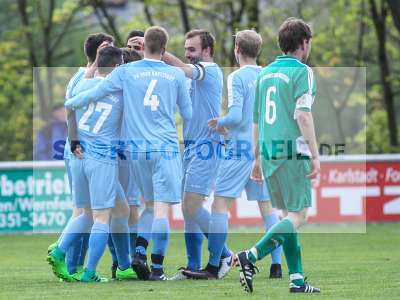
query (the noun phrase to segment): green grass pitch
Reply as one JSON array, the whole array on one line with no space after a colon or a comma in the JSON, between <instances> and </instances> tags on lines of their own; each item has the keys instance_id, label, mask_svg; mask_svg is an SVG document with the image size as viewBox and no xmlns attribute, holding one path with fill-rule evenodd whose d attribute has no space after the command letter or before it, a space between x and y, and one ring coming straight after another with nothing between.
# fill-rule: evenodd
<instances>
[{"instance_id":1,"label":"green grass pitch","mask_svg":"<svg viewBox=\"0 0 400 300\"><path fill-rule=\"evenodd\" d=\"M367 225L367 234L324 234L308 233L301 236L305 272L312 284L321 288L323 292L319 295L288 295L288 275L284 264L284 278L280 280L267 280L270 258L265 259L257 264L261 271L255 278L253 295L245 295L238 282L238 272L235 268L224 280L211 281L151 282L132 281L128 282L112 282L105 284L62 283L55 278L45 260L47 246L56 239L55 235L0 236L0 299L94 299L98 300L105 299L182 299L189 300L212 299L243 299L249 297L253 299L280 299L314 297L320 299L400 299L400 228L399 224ZM185 248L182 234L172 234L166 264L166 273L171 276L178 267L185 263ZM229 246L236 251L250 246L259 238L261 234L243 232L230 235ZM99 267L99 274L109 277L110 257L107 251Z\"/></svg>"}]
</instances>

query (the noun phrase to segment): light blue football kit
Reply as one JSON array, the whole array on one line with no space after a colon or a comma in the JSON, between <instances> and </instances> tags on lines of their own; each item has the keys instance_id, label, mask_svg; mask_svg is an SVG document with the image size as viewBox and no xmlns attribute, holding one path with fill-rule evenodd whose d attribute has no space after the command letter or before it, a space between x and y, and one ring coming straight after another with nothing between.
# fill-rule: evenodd
<instances>
[{"instance_id":1,"label":"light blue football kit","mask_svg":"<svg viewBox=\"0 0 400 300\"><path fill-rule=\"evenodd\" d=\"M183 123L184 144L183 167L184 174L183 185L183 191L195 193L206 196L209 196L214 187L218 166L220 161L224 156L223 138L217 133L209 129L207 122L211 119L219 117L221 107L223 83L223 75L221 70L217 64L213 62L201 62L192 65L192 78L188 79L188 83L193 110L193 116L191 120ZM209 232L210 214L208 210L202 207L191 216L185 216L184 225L186 250L188 261L187 268L191 270L197 270L201 269L202 243L204 236L208 237ZM223 252L223 257L229 257L232 252L225 246Z\"/></svg>"},{"instance_id":2,"label":"light blue football kit","mask_svg":"<svg viewBox=\"0 0 400 300\"><path fill-rule=\"evenodd\" d=\"M77 208L91 207L93 209L98 209L111 208L115 206L115 199L124 200L125 198L122 188L118 180L118 167L117 154L119 143L123 104L122 98L122 94L115 93L108 95L95 103L91 103L86 106L76 110L76 116L78 132L78 138L83 148L84 155L84 159L72 159L70 163L73 174L73 191ZM90 79L84 79L79 82L74 91L74 94L78 94L95 86L104 79L100 77Z\"/></svg>"},{"instance_id":3,"label":"light blue football kit","mask_svg":"<svg viewBox=\"0 0 400 300\"><path fill-rule=\"evenodd\" d=\"M66 107L79 107L88 103L97 101L109 93L117 92L122 90L124 102L124 114L121 135L121 140L124 145L126 155L145 200L151 200L170 203L177 203L181 201L181 192L182 172L178 139L176 131L175 114L178 107L183 120L189 120L192 115L191 103L187 89L184 74L181 70L167 65L163 61L148 59L144 59L118 67L104 80L94 88L77 96L66 103ZM153 268L161 268L168 244L169 234L169 223L167 218L154 218L152 225L153 244L152 255ZM145 248L141 244L136 250L145 256ZM146 248L148 240L138 232L138 239L145 239Z\"/></svg>"},{"instance_id":4,"label":"light blue football kit","mask_svg":"<svg viewBox=\"0 0 400 300\"><path fill-rule=\"evenodd\" d=\"M176 131L175 116L177 105L184 120L191 116L191 104L187 89L184 75L181 70L167 65L162 61L147 59L142 60L123 65L117 68L99 85L95 88L81 94L65 103L67 108L79 107L85 105L91 101L97 101L105 94L123 90L124 106L124 115L121 132L121 140L124 145L126 158L130 161L145 201L154 200L165 202L178 203L181 199L181 164L179 156L179 145Z\"/></svg>"},{"instance_id":5,"label":"light blue football kit","mask_svg":"<svg viewBox=\"0 0 400 300\"><path fill-rule=\"evenodd\" d=\"M222 99L223 79L222 71L216 63L204 62L200 62L201 68L196 65L192 65L193 73L189 86L191 100L194 114L191 120L183 123L184 150L183 161L184 178L183 183L183 191L196 193L209 196L213 188L218 166L219 159L223 156L224 150L222 137L217 133L209 129L207 124L208 120L220 116L220 108Z\"/></svg>"},{"instance_id":6,"label":"light blue football kit","mask_svg":"<svg viewBox=\"0 0 400 300\"><path fill-rule=\"evenodd\" d=\"M241 196L243 190L245 188L248 200L265 201L270 201L266 183L264 180L262 184L257 183L250 178L254 159L252 137L252 115L255 99L256 81L261 67L253 65L246 65L228 75L227 81L228 97L228 105L229 111L227 115L218 121L218 126L225 126L229 131L229 142L227 146L227 154L224 160L220 164L216 181L216 185L215 196L233 198L237 198ZM211 215L208 249L210 254L209 259L209 266L218 267L223 251L223 246L227 239L228 231L228 213L213 213ZM273 212L272 214L263 216L264 221L264 225L267 230L278 221L277 215ZM275 264L280 264L281 248L277 248L272 253L272 262Z\"/></svg>"},{"instance_id":7,"label":"light blue football kit","mask_svg":"<svg viewBox=\"0 0 400 300\"><path fill-rule=\"evenodd\" d=\"M218 125L228 128L229 132L228 138L229 142L227 146L225 159L220 162L219 168L217 174L215 195L223 197L236 198L240 197L244 189L247 195L247 200L265 201L269 201L269 196L266 183L259 184L250 179L251 170L254 158L253 152L252 131L252 115L254 104L256 79L262 67L250 65L246 65L228 75L227 81L228 97L228 107L229 111L228 115L218 121Z\"/></svg>"}]
</instances>

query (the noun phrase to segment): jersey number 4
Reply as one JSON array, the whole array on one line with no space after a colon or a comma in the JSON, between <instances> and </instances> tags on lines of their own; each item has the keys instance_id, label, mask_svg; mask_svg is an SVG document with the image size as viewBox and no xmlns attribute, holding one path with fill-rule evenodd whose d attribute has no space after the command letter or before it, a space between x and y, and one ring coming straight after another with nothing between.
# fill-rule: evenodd
<instances>
[{"instance_id":1,"label":"jersey number 4","mask_svg":"<svg viewBox=\"0 0 400 300\"><path fill-rule=\"evenodd\" d=\"M159 101L157 95L152 95L153 92L156 85L157 81L156 79L152 79L150 83L146 92L144 99L144 106L149 106L151 107L151 111L155 111L157 110L159 105Z\"/></svg>"},{"instance_id":2,"label":"jersey number 4","mask_svg":"<svg viewBox=\"0 0 400 300\"><path fill-rule=\"evenodd\" d=\"M267 89L266 96L265 104L266 104L265 118L265 122L270 125L274 123L276 119L276 103L271 99L271 95L272 93L276 93L276 87L274 86L272 86Z\"/></svg>"},{"instance_id":3,"label":"jersey number 4","mask_svg":"<svg viewBox=\"0 0 400 300\"><path fill-rule=\"evenodd\" d=\"M99 112L101 112L101 114L92 130L93 133L98 133L100 130L103 124L111 112L112 108L112 105L107 103L101 102L97 102L95 107L95 103L89 103L88 108L79 121L78 126L78 128L86 131L90 131L90 126L86 123L94 111Z\"/></svg>"}]
</instances>

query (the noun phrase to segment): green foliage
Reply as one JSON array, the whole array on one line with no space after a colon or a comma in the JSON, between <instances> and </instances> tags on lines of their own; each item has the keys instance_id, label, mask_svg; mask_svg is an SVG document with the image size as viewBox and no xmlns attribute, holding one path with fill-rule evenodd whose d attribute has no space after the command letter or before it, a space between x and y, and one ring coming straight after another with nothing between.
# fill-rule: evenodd
<instances>
[{"instance_id":1,"label":"green foliage","mask_svg":"<svg viewBox=\"0 0 400 300\"><path fill-rule=\"evenodd\" d=\"M2 41L0 44L0 63L2 70L0 73L0 85L2 89L0 93L0 130L1 134L0 155L1 160L32 160L32 92L31 88L32 84L32 75L28 60L24 49L20 47L19 43L12 41Z\"/></svg>"},{"instance_id":2,"label":"green foliage","mask_svg":"<svg viewBox=\"0 0 400 300\"><path fill-rule=\"evenodd\" d=\"M213 32L217 40L215 59L220 66L230 68L234 66L232 34L239 30L258 26L264 41L258 64L267 65L280 53L277 43L277 33L280 24L289 16L301 17L312 24L314 35L310 64L314 67L348 67L363 66L367 67L365 88L357 83L357 88L347 96L346 91L351 91L352 79L336 80L330 85L325 83L319 88L316 109L317 131L319 140L330 143L343 140L350 145L350 153L376 153L397 151L388 145L388 131L377 55L378 43L369 10L369 1L345 1L312 0L298 1L280 0L258 1L240 1L224 0L212 1L186 1L188 20L191 28L204 28ZM0 20L2 24L0 31L0 62L2 66L0 77L0 86L4 87L0 93L1 117L0 121L1 137L9 143L0 145L0 160L23 160L32 158L32 127L36 130L49 119L49 111L53 104L63 101L64 87L73 70L49 76L41 72L41 81L46 88L39 96L32 99L32 62L27 36L31 36L32 50L38 66L63 66L76 67L84 65L86 60L81 48L88 32L110 31L109 20L103 17L99 20L94 13L93 1L65 0L56 0L50 25L50 33L46 38L45 29L49 22L50 0L28 0L26 10L29 26L23 26L17 1L6 0L0 2ZM123 8L107 8L109 15L114 16L117 31L123 41L130 30L147 28L151 22L166 27L170 34L169 51L184 59L184 29L179 2L174 0L131 1ZM391 81L396 100L395 107L399 112L400 82L400 34L394 26L390 13L387 18L387 53L390 61ZM258 2L258 23L251 8ZM384 0L375 0L380 7ZM226 112L226 100L222 109Z\"/></svg>"}]
</instances>

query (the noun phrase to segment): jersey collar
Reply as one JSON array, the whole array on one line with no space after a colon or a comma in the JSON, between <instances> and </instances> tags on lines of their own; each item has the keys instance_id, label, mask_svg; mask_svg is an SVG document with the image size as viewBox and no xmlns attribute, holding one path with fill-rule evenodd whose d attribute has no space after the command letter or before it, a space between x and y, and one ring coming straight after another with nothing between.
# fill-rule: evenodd
<instances>
[{"instance_id":1,"label":"jersey collar","mask_svg":"<svg viewBox=\"0 0 400 300\"><path fill-rule=\"evenodd\" d=\"M282 56L277 56L276 60L295 60L300 61L299 59L293 56L285 55L280 55Z\"/></svg>"}]
</instances>

